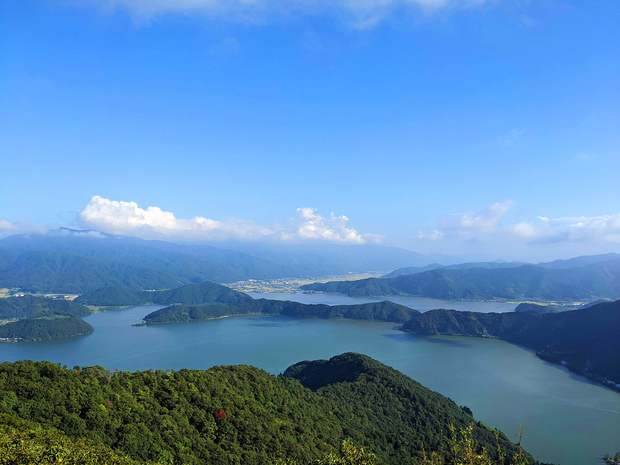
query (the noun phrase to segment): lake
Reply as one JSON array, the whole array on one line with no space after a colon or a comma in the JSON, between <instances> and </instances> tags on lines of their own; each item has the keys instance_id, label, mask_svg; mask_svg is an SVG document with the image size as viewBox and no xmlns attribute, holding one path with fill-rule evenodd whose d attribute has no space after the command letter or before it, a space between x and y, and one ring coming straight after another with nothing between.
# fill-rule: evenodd
<instances>
[{"instance_id":1,"label":"lake","mask_svg":"<svg viewBox=\"0 0 620 465\"><path fill-rule=\"evenodd\" d=\"M460 337L422 337L398 331L396 324L345 320L299 320L286 317L254 316L234 317L198 323L147 327L132 327L146 315L161 306L143 306L91 315L84 319L96 328L92 335L52 342L0 344L0 358L6 362L24 359L47 360L71 366L101 365L109 369L131 370L195 368L202 369L225 364L250 364L278 375L292 364L302 360L327 358L348 351L363 353L397 369L427 386L472 409L477 420L503 431L514 441L521 419L525 428L524 447L539 460L567 465L600 464L599 457L620 451L620 395L569 372L562 367L549 364L537 358L531 350L498 340ZM491 311L507 311L515 306L493 302L446 302L404 297L395 301L423 310L440 306L462 310ZM303 301L307 303L347 303L378 300L374 299L353 299L343 296L320 294L253 294L253 296Z\"/></svg>"},{"instance_id":2,"label":"lake","mask_svg":"<svg viewBox=\"0 0 620 465\"><path fill-rule=\"evenodd\" d=\"M304 293L298 292L293 294L289 293L247 293L255 299L262 298L267 298L277 300L289 300L309 304L346 305L358 304L388 300L424 312L429 310L441 308L448 309L453 309L461 311L492 312L501 313L514 311L517 304L498 301L488 301L484 302L472 301L452 301L410 296L368 297L350 297L345 295L324 293Z\"/></svg>"}]
</instances>

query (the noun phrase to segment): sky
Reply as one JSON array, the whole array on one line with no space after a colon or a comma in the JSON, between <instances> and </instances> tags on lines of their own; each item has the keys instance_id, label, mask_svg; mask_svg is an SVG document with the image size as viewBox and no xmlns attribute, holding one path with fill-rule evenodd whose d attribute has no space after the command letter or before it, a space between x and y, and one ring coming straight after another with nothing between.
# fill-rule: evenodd
<instances>
[{"instance_id":1,"label":"sky","mask_svg":"<svg viewBox=\"0 0 620 465\"><path fill-rule=\"evenodd\" d=\"M538 0L290 0L0 0L0 237L66 226L148 238L189 241L326 241L347 244L384 244L421 252L507 260L541 260L620 251L620 8L618 0L582 1Z\"/></svg>"}]
</instances>

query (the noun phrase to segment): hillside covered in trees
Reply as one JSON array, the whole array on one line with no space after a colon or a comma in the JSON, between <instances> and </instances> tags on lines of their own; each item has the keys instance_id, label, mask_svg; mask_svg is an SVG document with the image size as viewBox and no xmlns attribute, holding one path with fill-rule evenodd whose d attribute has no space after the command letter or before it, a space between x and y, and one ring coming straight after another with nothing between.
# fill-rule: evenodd
<instances>
[{"instance_id":1,"label":"hillside covered in trees","mask_svg":"<svg viewBox=\"0 0 620 465\"><path fill-rule=\"evenodd\" d=\"M0 339L7 340L12 342L25 341L46 341L84 335L92 333L94 329L90 324L78 317L69 317L58 316L51 318L28 318L0 325Z\"/></svg>"},{"instance_id":2,"label":"hillside covered in trees","mask_svg":"<svg viewBox=\"0 0 620 465\"><path fill-rule=\"evenodd\" d=\"M461 335L485 337L496 337L528 347L536 350L539 357L555 363L562 363L574 372L620 384L620 346L617 339L620 332L620 300L613 302L601 303L585 309L554 313L539 314L534 312L492 313L463 312L441 309L416 314L402 326L402 330L418 334L430 334Z\"/></svg>"},{"instance_id":3,"label":"hillside covered in trees","mask_svg":"<svg viewBox=\"0 0 620 465\"><path fill-rule=\"evenodd\" d=\"M44 448L56 443L82 451L95 448L110 457L110 463L155 462L165 464L268 464L280 459L305 464L332 454L339 454L343 439L370 450L380 464L422 464L425 456L433 454L449 463L453 453L449 429L470 430L479 454L484 446L497 463L497 446L509 460L519 453L519 448L502 433L476 422L467 409L434 392L396 371L366 356L348 353L325 361L303 362L288 368L280 378L250 366L220 366L205 371L195 370L111 373L100 367L66 369L50 362L20 362L0 364L0 430L11 434L0 441L0 452L10 438L24 438L24 428L32 432L25 438L36 444L48 438ZM523 456L531 464L531 457Z\"/></svg>"},{"instance_id":4,"label":"hillside covered in trees","mask_svg":"<svg viewBox=\"0 0 620 465\"><path fill-rule=\"evenodd\" d=\"M21 341L42 341L88 334L93 332L94 328L79 317L88 315L92 313L90 309L83 305L72 301L60 300L25 295L21 297L10 297L0 299L0 339L7 340L12 342Z\"/></svg>"},{"instance_id":5,"label":"hillside covered in trees","mask_svg":"<svg viewBox=\"0 0 620 465\"><path fill-rule=\"evenodd\" d=\"M291 277L306 277L342 274L352 271L388 270L414 263L426 262L427 258L413 252L392 247L377 246L299 245L284 245L273 248L265 244L221 243L216 247L204 244L180 244L112 235L90 230L81 231L62 228L43 234L16 235L0 238L0 288L18 288L25 292L66 293L81 294L105 287L123 286L135 291L172 289L183 285L208 281L226 283L250 279L269 279Z\"/></svg>"},{"instance_id":6,"label":"hillside covered in trees","mask_svg":"<svg viewBox=\"0 0 620 465\"><path fill-rule=\"evenodd\" d=\"M165 291L159 291L135 293L128 289L121 289L113 287L100 289L84 295L79 300L90 305L116 304L132 302L137 298L140 303L156 303L170 306L151 313L145 317L146 324L165 324L207 320L227 316L250 314L283 315L298 318L335 318L390 321L402 324L418 311L389 301L356 305L345 305L305 304L296 302L265 299L254 299L245 294L212 282L203 282ZM114 300L119 295L122 300Z\"/></svg>"},{"instance_id":7,"label":"hillside covered in trees","mask_svg":"<svg viewBox=\"0 0 620 465\"><path fill-rule=\"evenodd\" d=\"M562 301L605 299L620 299L620 257L581 266L552 268L530 265L490 268L483 267L459 269L439 268L408 275L402 275L389 279L371 278L355 281L335 281L324 283L315 283L301 286L302 290L338 293L354 296L384 296L406 294L441 299L487 300L498 299ZM582 260L571 263L580 265L587 262Z\"/></svg>"},{"instance_id":8,"label":"hillside covered in trees","mask_svg":"<svg viewBox=\"0 0 620 465\"><path fill-rule=\"evenodd\" d=\"M56 315L79 316L86 316L92 313L86 306L72 301L51 299L48 298L26 295L19 297L0 298L0 320L4 320L39 317Z\"/></svg>"},{"instance_id":9,"label":"hillside covered in trees","mask_svg":"<svg viewBox=\"0 0 620 465\"><path fill-rule=\"evenodd\" d=\"M164 308L148 314L144 319L147 325L177 323L201 321L228 316L251 314L280 315L298 318L346 319L384 321L402 323L408 320L419 311L388 301L355 305L337 305L333 306L322 304L305 304L296 302L261 299L257 299L249 302L235 305L215 305L193 306L177 305Z\"/></svg>"}]
</instances>

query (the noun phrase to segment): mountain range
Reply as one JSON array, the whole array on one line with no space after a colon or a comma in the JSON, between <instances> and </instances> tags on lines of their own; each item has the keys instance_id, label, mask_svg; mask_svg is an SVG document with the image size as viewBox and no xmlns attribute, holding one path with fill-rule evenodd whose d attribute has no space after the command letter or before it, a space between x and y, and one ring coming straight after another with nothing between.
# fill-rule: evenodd
<instances>
[{"instance_id":1,"label":"mountain range","mask_svg":"<svg viewBox=\"0 0 620 465\"><path fill-rule=\"evenodd\" d=\"M207 281L226 283L250 279L264 279L322 276L358 272L389 270L413 263L426 264L437 258L391 247L320 244L286 244L280 245L231 243L227 244L253 253L201 244L182 244L160 241L151 241L90 231L60 229L44 234L16 235L0 239L0 288L18 288L26 292L71 293L79 294L108 286L124 286L135 291L169 289L192 283Z\"/></svg>"},{"instance_id":2,"label":"mountain range","mask_svg":"<svg viewBox=\"0 0 620 465\"><path fill-rule=\"evenodd\" d=\"M315 283L301 286L301 290L339 293L351 296L385 296L406 294L441 299L487 300L498 299L564 301L606 299L620 299L620 254L608 254L604 255L577 257L573 259L534 265L528 264L517 264L471 263L455 266L439 267L429 270L420 270L412 274L398 274L399 270L391 274L397 277L371 278L354 281L335 281L324 283Z\"/></svg>"}]
</instances>

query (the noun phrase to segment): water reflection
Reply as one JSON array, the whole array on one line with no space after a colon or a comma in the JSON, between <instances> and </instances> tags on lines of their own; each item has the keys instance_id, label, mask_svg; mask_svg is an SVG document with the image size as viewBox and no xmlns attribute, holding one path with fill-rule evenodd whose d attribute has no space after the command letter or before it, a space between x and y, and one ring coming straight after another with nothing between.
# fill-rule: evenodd
<instances>
[{"instance_id":1,"label":"water reflection","mask_svg":"<svg viewBox=\"0 0 620 465\"><path fill-rule=\"evenodd\" d=\"M416 342L416 340L432 344L439 344L451 347L466 348L472 347L472 345L464 342L462 340L445 337L419 335L415 335L410 333L402 332L399 334L384 334L384 336L398 342L409 343Z\"/></svg>"}]
</instances>

